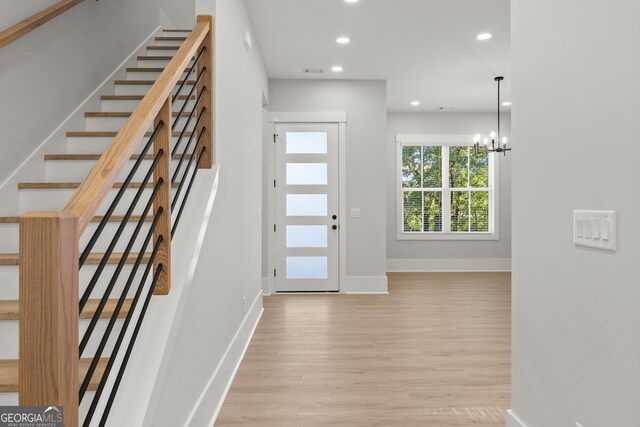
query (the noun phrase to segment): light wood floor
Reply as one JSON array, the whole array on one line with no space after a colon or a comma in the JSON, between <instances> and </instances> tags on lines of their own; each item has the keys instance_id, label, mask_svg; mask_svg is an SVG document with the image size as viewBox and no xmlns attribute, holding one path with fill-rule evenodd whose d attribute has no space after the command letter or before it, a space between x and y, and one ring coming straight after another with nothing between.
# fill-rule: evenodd
<instances>
[{"instance_id":1,"label":"light wood floor","mask_svg":"<svg viewBox=\"0 0 640 427\"><path fill-rule=\"evenodd\" d=\"M274 426L505 426L504 411L510 407L510 321L511 279L509 273L419 274L389 274L389 295L278 295L265 298L265 311L215 425Z\"/></svg>"}]
</instances>

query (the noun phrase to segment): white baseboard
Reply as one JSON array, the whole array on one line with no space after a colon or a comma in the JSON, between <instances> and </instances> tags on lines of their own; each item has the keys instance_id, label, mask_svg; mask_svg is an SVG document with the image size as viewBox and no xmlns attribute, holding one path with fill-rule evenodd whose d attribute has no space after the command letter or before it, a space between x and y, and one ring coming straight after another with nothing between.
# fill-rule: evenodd
<instances>
[{"instance_id":1,"label":"white baseboard","mask_svg":"<svg viewBox=\"0 0 640 427\"><path fill-rule=\"evenodd\" d=\"M527 427L514 413L512 409L508 409L506 413L506 427Z\"/></svg>"},{"instance_id":2,"label":"white baseboard","mask_svg":"<svg viewBox=\"0 0 640 427\"><path fill-rule=\"evenodd\" d=\"M273 277L262 277L261 279L261 283L263 294L263 295L267 296L272 294L275 293L275 282Z\"/></svg>"},{"instance_id":3,"label":"white baseboard","mask_svg":"<svg viewBox=\"0 0 640 427\"><path fill-rule=\"evenodd\" d=\"M388 281L386 276L347 276L341 286L341 292L352 294L388 294Z\"/></svg>"},{"instance_id":4,"label":"white baseboard","mask_svg":"<svg viewBox=\"0 0 640 427\"><path fill-rule=\"evenodd\" d=\"M262 297L262 291L260 291L254 300L244 319L226 350L222 358L201 394L185 423L183 427L213 426L218 416L231 385L243 359L263 312Z\"/></svg>"},{"instance_id":5,"label":"white baseboard","mask_svg":"<svg viewBox=\"0 0 640 427\"><path fill-rule=\"evenodd\" d=\"M387 259L387 271L390 272L506 272L511 271L511 258L466 258L462 259L430 258L417 258L415 259Z\"/></svg>"}]
</instances>

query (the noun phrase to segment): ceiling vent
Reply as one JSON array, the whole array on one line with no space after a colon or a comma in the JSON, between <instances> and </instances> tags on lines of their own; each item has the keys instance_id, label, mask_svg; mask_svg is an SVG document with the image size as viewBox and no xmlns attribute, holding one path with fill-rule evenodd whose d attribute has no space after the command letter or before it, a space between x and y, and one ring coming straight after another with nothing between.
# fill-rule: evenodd
<instances>
[{"instance_id":1,"label":"ceiling vent","mask_svg":"<svg viewBox=\"0 0 640 427\"><path fill-rule=\"evenodd\" d=\"M303 71L306 74L321 74L325 73L325 69L319 68L304 68Z\"/></svg>"}]
</instances>

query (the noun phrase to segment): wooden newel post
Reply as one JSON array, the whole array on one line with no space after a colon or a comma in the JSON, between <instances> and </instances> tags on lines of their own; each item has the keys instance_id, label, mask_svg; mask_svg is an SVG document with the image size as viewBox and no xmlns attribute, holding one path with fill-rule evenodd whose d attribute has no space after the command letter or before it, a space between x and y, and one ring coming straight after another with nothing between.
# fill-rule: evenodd
<instances>
[{"instance_id":1,"label":"wooden newel post","mask_svg":"<svg viewBox=\"0 0 640 427\"><path fill-rule=\"evenodd\" d=\"M20 226L20 261L19 346L19 405L48 406L64 406L65 427L76 427L78 423L79 388L78 371L79 353L78 334L79 312L78 289L79 256L78 247L78 217L66 212L34 212L22 216Z\"/></svg>"},{"instance_id":2,"label":"wooden newel post","mask_svg":"<svg viewBox=\"0 0 640 427\"><path fill-rule=\"evenodd\" d=\"M161 108L154 122L154 128L162 121L163 125L154 142L154 156L162 150L163 154L160 159L153 174L155 185L161 177L162 183L154 200L153 207L154 215L158 215L161 209L162 213L154 231L154 245L162 235L162 241L159 247L154 263L154 273L161 264L163 267L154 291L154 295L167 295L171 287L171 211L170 194L171 184L170 165L172 156L170 147L172 120L172 102L170 95Z\"/></svg>"},{"instance_id":3,"label":"wooden newel post","mask_svg":"<svg viewBox=\"0 0 640 427\"><path fill-rule=\"evenodd\" d=\"M197 20L199 22L204 21L209 23L209 31L200 45L206 49L198 63L196 76L200 75L201 70L206 66L206 71L198 84L197 93L200 94L205 87L207 92L203 97L200 106L206 108L202 121L201 129L205 128L201 143L201 147L207 148L198 166L200 168L209 169L213 166L215 153L214 134L214 119L215 115L214 106L214 98L215 94L214 83L215 79L213 35L214 29L212 16L208 15L198 15ZM194 155L199 155L199 152ZM198 136L200 129L198 129Z\"/></svg>"}]
</instances>

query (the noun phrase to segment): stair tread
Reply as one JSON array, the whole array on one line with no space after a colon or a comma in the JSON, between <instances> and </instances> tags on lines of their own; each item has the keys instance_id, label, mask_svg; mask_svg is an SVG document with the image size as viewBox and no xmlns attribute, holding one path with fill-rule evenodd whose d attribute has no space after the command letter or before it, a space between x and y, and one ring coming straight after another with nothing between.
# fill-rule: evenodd
<instances>
[{"instance_id":1,"label":"stair tread","mask_svg":"<svg viewBox=\"0 0 640 427\"><path fill-rule=\"evenodd\" d=\"M96 161L103 155L99 154L66 154L46 154L44 158L46 162L47 161L58 161L62 160L83 161ZM152 154L148 154L144 156L144 160L153 160L154 156ZM139 154L135 154L130 157L131 160L137 160L142 156ZM179 160L182 156L177 154L171 157L175 160ZM192 156L188 154L184 157L188 159Z\"/></svg>"},{"instance_id":2,"label":"stair tread","mask_svg":"<svg viewBox=\"0 0 640 427\"><path fill-rule=\"evenodd\" d=\"M22 182L18 184L18 189L73 189L77 188L82 184L79 182ZM129 184L129 188L140 188L143 184L140 182L132 182ZM113 184L113 188L117 189L122 187L123 183L122 182L118 182ZM154 183L150 182L146 184L146 188L153 188ZM172 185L175 188L180 184L177 182Z\"/></svg>"},{"instance_id":3,"label":"stair tread","mask_svg":"<svg viewBox=\"0 0 640 427\"><path fill-rule=\"evenodd\" d=\"M137 60L162 60L164 61L173 59L173 56L159 55L139 55L138 57L137 55ZM194 58L193 56L192 61Z\"/></svg>"},{"instance_id":4,"label":"stair tread","mask_svg":"<svg viewBox=\"0 0 640 427\"><path fill-rule=\"evenodd\" d=\"M185 36L157 36L156 35L155 40L162 41L185 41L187 37Z\"/></svg>"},{"instance_id":5,"label":"stair tread","mask_svg":"<svg viewBox=\"0 0 640 427\"><path fill-rule=\"evenodd\" d=\"M153 85L155 82L155 80L117 80L113 83L116 85ZM191 85L195 84L195 80L188 80L186 84ZM178 84L182 84L184 80L180 80L176 83Z\"/></svg>"},{"instance_id":6,"label":"stair tread","mask_svg":"<svg viewBox=\"0 0 640 427\"><path fill-rule=\"evenodd\" d=\"M147 46L147 49L150 50L177 50L181 47L179 46Z\"/></svg>"},{"instance_id":7,"label":"stair tread","mask_svg":"<svg viewBox=\"0 0 640 427\"><path fill-rule=\"evenodd\" d=\"M66 133L66 137L114 137L119 133L116 131L72 131ZM180 132L173 132L172 136L176 137L180 137ZM144 135L149 138L152 134L152 132L148 132ZM184 135L187 136L191 136L191 132L187 131Z\"/></svg>"},{"instance_id":8,"label":"stair tread","mask_svg":"<svg viewBox=\"0 0 640 427\"><path fill-rule=\"evenodd\" d=\"M116 100L120 101L141 100L144 98L144 95L103 95L100 100ZM180 95L176 98L179 100L186 100L188 95ZM191 95L190 99L196 99L195 95ZM173 99L176 100L175 96Z\"/></svg>"},{"instance_id":9,"label":"stair tread","mask_svg":"<svg viewBox=\"0 0 640 427\"><path fill-rule=\"evenodd\" d=\"M4 217L0 217L0 224L18 224L20 221L20 216L8 216ZM125 216L122 215L112 215L107 222L122 222ZM131 215L129 222L137 222L142 217L139 215ZM95 223L103 220L104 216L100 215L98 216L94 216L91 221ZM149 222L153 221L153 216L148 215L145 220L145 221Z\"/></svg>"},{"instance_id":10,"label":"stair tread","mask_svg":"<svg viewBox=\"0 0 640 427\"><path fill-rule=\"evenodd\" d=\"M19 253L0 253L0 265L19 266ZM85 264L90 265L95 265L99 264L105 254L97 252L89 255ZM113 252L107 263L110 264L117 264L122 259L123 253L117 253ZM138 252L130 252L129 256L126 261L126 264L134 264L136 259L139 254ZM151 253L146 253L143 257L142 263L148 262Z\"/></svg>"},{"instance_id":11,"label":"stair tread","mask_svg":"<svg viewBox=\"0 0 640 427\"><path fill-rule=\"evenodd\" d=\"M163 29L164 32L190 32L193 30L176 29Z\"/></svg>"},{"instance_id":12,"label":"stair tread","mask_svg":"<svg viewBox=\"0 0 640 427\"><path fill-rule=\"evenodd\" d=\"M129 117L134 113L130 112L85 112L84 115L85 117L100 118L118 118ZM188 117L191 113L191 111L186 111L182 113L182 117ZM172 115L174 117L178 117L179 112L173 112Z\"/></svg>"},{"instance_id":13,"label":"stair tread","mask_svg":"<svg viewBox=\"0 0 640 427\"><path fill-rule=\"evenodd\" d=\"M129 67L131 68L127 68L127 72L160 72L164 71L165 68L159 67ZM190 68L185 68L184 72L188 72Z\"/></svg>"},{"instance_id":14,"label":"stair tread","mask_svg":"<svg viewBox=\"0 0 640 427\"><path fill-rule=\"evenodd\" d=\"M18 384L19 376L19 360L16 359L0 360L0 393L17 393L19 390ZM96 390L106 368L108 362L108 358L101 358L94 373L89 385L89 390ZM89 368L92 359L80 359L79 366L79 383L83 380Z\"/></svg>"},{"instance_id":15,"label":"stair tread","mask_svg":"<svg viewBox=\"0 0 640 427\"><path fill-rule=\"evenodd\" d=\"M0 321L19 320L19 300L0 300ZM80 314L80 319L91 319L96 312L100 299L91 299L87 301L84 309ZM109 319L114 314L118 299L114 298L107 301L100 316L101 319ZM118 318L124 318L128 313L133 299L125 299L121 309L118 315Z\"/></svg>"}]
</instances>

